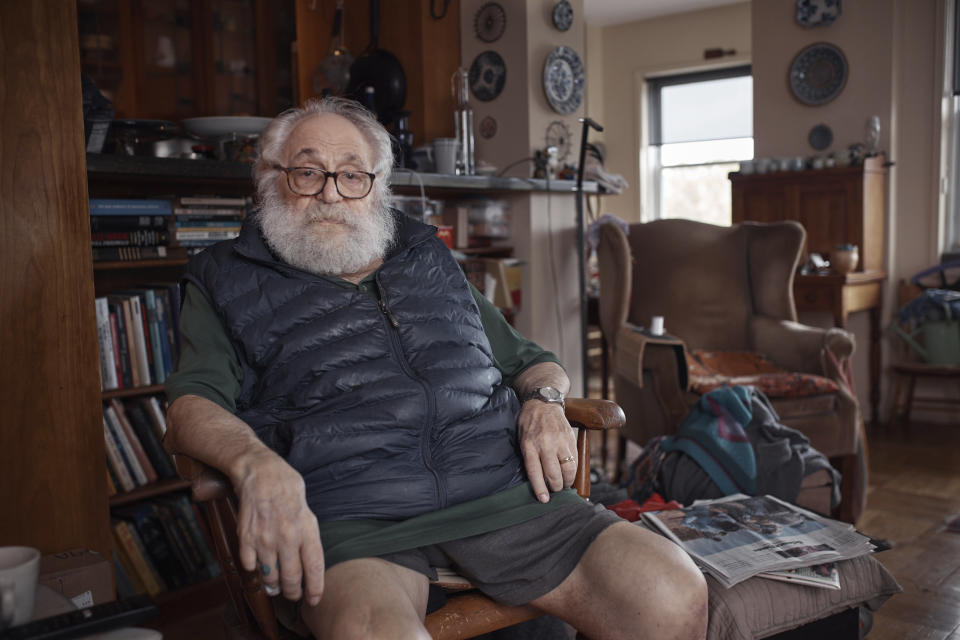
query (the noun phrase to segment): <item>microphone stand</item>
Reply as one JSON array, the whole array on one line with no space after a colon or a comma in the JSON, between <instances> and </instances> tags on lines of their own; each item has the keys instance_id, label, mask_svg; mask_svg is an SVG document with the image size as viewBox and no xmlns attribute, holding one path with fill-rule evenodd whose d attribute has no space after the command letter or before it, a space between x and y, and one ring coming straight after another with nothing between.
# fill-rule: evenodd
<instances>
[{"instance_id":1,"label":"microphone stand","mask_svg":"<svg viewBox=\"0 0 960 640\"><path fill-rule=\"evenodd\" d=\"M583 186L583 178L588 132L591 127L599 132L603 132L603 127L588 117L578 119L583 124L576 184L577 248L578 261L580 328L582 368L582 398L588 398L587 326L587 312L585 260L584 233L585 229L584 218Z\"/></svg>"}]
</instances>

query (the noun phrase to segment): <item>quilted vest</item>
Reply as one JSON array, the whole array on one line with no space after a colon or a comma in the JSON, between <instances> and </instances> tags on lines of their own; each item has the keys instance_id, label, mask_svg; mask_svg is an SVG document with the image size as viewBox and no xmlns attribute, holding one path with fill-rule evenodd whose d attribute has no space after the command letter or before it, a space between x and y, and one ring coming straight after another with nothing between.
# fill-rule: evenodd
<instances>
[{"instance_id":1,"label":"quilted vest","mask_svg":"<svg viewBox=\"0 0 960 640\"><path fill-rule=\"evenodd\" d=\"M432 228L399 214L397 243L375 276L378 298L357 289L347 288L279 261L269 251L254 220L248 221L237 240L217 244L191 260L185 279L199 287L213 305L234 347L244 373L237 415L252 427L259 437L304 477L308 504L320 521L362 518L403 519L495 493L523 482L524 474L515 431L519 404L514 391L502 382L474 300L458 264Z\"/></svg>"}]
</instances>

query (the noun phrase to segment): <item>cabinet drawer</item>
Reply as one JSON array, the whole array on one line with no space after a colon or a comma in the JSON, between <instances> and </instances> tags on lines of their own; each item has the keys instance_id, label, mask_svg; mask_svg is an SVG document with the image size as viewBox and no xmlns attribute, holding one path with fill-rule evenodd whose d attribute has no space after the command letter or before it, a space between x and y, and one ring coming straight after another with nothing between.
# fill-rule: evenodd
<instances>
[{"instance_id":1,"label":"cabinet drawer","mask_svg":"<svg viewBox=\"0 0 960 640\"><path fill-rule=\"evenodd\" d=\"M834 298L836 291L830 287L807 285L795 285L794 292L796 307L798 311L832 311L834 304Z\"/></svg>"}]
</instances>

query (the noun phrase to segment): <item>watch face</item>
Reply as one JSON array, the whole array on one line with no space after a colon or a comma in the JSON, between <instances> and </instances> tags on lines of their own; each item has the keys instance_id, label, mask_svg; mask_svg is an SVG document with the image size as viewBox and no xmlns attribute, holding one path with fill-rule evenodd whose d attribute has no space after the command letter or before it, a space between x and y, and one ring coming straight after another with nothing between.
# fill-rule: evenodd
<instances>
[{"instance_id":1,"label":"watch face","mask_svg":"<svg viewBox=\"0 0 960 640\"><path fill-rule=\"evenodd\" d=\"M562 400L562 394L556 388L550 387L542 387L537 390L539 395L543 398L548 401L554 402L558 402Z\"/></svg>"}]
</instances>

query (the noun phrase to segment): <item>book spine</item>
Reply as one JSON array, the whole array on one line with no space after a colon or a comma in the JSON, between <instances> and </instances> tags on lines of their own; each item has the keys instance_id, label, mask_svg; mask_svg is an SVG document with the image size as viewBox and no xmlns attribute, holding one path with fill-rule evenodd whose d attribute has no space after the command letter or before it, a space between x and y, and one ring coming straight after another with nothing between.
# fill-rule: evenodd
<instances>
[{"instance_id":1,"label":"book spine","mask_svg":"<svg viewBox=\"0 0 960 640\"><path fill-rule=\"evenodd\" d=\"M246 214L245 208L227 207L211 207L207 208L199 207L176 207L173 211L176 220L207 220L212 218L219 219L228 218L238 220L242 220Z\"/></svg>"},{"instance_id":2,"label":"book spine","mask_svg":"<svg viewBox=\"0 0 960 640\"><path fill-rule=\"evenodd\" d=\"M166 590L166 584L154 565L141 540L138 533L131 523L123 520L115 520L114 531L144 584L149 595L154 596Z\"/></svg>"},{"instance_id":3,"label":"book spine","mask_svg":"<svg viewBox=\"0 0 960 640\"><path fill-rule=\"evenodd\" d=\"M127 352L129 357L132 386L137 387L145 384L142 380L137 347L136 332L136 327L133 321L132 316L131 304L128 298L123 297L121 303L123 311L124 325L124 329L127 341Z\"/></svg>"},{"instance_id":4,"label":"book spine","mask_svg":"<svg viewBox=\"0 0 960 640\"><path fill-rule=\"evenodd\" d=\"M159 478L137 435L126 414L123 403L116 398L112 398L109 402L111 407L117 416L119 423L143 472L147 482L154 482Z\"/></svg>"},{"instance_id":5,"label":"book spine","mask_svg":"<svg viewBox=\"0 0 960 640\"><path fill-rule=\"evenodd\" d=\"M175 558L183 570L185 582L190 583L198 581L205 576L201 573L202 565L196 564L173 514L166 505L156 502L152 502L151 507L153 511L155 520L161 525L168 544Z\"/></svg>"},{"instance_id":6,"label":"book spine","mask_svg":"<svg viewBox=\"0 0 960 640\"><path fill-rule=\"evenodd\" d=\"M110 336L112 343L112 350L114 357L114 365L118 388L129 386L123 375L124 366L121 357L118 321L115 311L109 310L110 332Z\"/></svg>"},{"instance_id":7,"label":"book spine","mask_svg":"<svg viewBox=\"0 0 960 640\"><path fill-rule=\"evenodd\" d=\"M104 215L92 214L91 219L91 231L99 232L120 231L134 231L140 229L148 229L165 231L169 229L170 215L132 215L128 216L116 215Z\"/></svg>"},{"instance_id":8,"label":"book spine","mask_svg":"<svg viewBox=\"0 0 960 640\"><path fill-rule=\"evenodd\" d=\"M141 403L135 399L124 402L124 408L127 418L159 478L170 478L176 476L176 472L168 454L163 449L155 433L149 417Z\"/></svg>"},{"instance_id":9,"label":"book spine","mask_svg":"<svg viewBox=\"0 0 960 640\"><path fill-rule=\"evenodd\" d=\"M231 220L192 220L186 221L178 219L175 225L175 229L178 233L184 231L198 231L224 229L240 230L242 226L241 221Z\"/></svg>"},{"instance_id":10,"label":"book spine","mask_svg":"<svg viewBox=\"0 0 960 640\"><path fill-rule=\"evenodd\" d=\"M147 483L147 477L143 469L140 465L131 443L122 427L114 409L112 406L108 406L104 409L106 416L107 422L117 442L117 445L125 461L136 486L141 486Z\"/></svg>"},{"instance_id":11,"label":"book spine","mask_svg":"<svg viewBox=\"0 0 960 640\"><path fill-rule=\"evenodd\" d=\"M91 246L96 247L149 247L170 244L170 233L165 230L157 230L145 229L130 231L95 231L91 233Z\"/></svg>"},{"instance_id":12,"label":"book spine","mask_svg":"<svg viewBox=\"0 0 960 640\"><path fill-rule=\"evenodd\" d=\"M136 370L139 375L139 385L151 385L151 372L147 349L147 340L144 329L144 320L141 309L141 302L137 296L129 296L127 301L130 312L130 322L127 329L132 328L133 342L133 352L136 357Z\"/></svg>"},{"instance_id":13,"label":"book spine","mask_svg":"<svg viewBox=\"0 0 960 640\"><path fill-rule=\"evenodd\" d=\"M130 349L131 342L126 328L129 315L121 298L117 297L109 297L108 300L112 313L116 321L117 330L118 346L117 352L120 356L121 374L124 388L129 388L134 386L133 375L133 366L132 355Z\"/></svg>"},{"instance_id":14,"label":"book spine","mask_svg":"<svg viewBox=\"0 0 960 640\"><path fill-rule=\"evenodd\" d=\"M162 444L166 431L166 424L164 410L156 396L151 396L148 398L140 398L141 402L144 403L149 410L149 414L151 418L151 423L158 438Z\"/></svg>"},{"instance_id":15,"label":"book spine","mask_svg":"<svg viewBox=\"0 0 960 640\"><path fill-rule=\"evenodd\" d=\"M140 537L146 551L160 575L170 588L175 588L185 585L187 581L185 571L175 556L167 540L160 522L154 516L150 503L143 503L133 510L126 512Z\"/></svg>"},{"instance_id":16,"label":"book spine","mask_svg":"<svg viewBox=\"0 0 960 640\"><path fill-rule=\"evenodd\" d=\"M154 292L156 304L156 312L159 337L163 366L163 380L173 372L172 334L171 328L168 325L168 315L169 297L165 289L156 289Z\"/></svg>"},{"instance_id":17,"label":"book spine","mask_svg":"<svg viewBox=\"0 0 960 640\"><path fill-rule=\"evenodd\" d=\"M143 289L143 300L145 304L147 324L150 342L153 368L153 378L156 383L162 383L166 376L165 369L165 365L162 353L161 338L158 318L157 303L155 292L151 289Z\"/></svg>"},{"instance_id":18,"label":"book spine","mask_svg":"<svg viewBox=\"0 0 960 640\"><path fill-rule=\"evenodd\" d=\"M177 240L181 242L185 240L226 240L236 238L239 234L239 229L233 229L229 230L205 230L191 231L177 230L176 235Z\"/></svg>"},{"instance_id":19,"label":"book spine","mask_svg":"<svg viewBox=\"0 0 960 640\"><path fill-rule=\"evenodd\" d=\"M117 553L116 548L112 552L112 560L118 598L120 599L132 597L138 593L129 574L128 568L123 565Z\"/></svg>"},{"instance_id":20,"label":"book spine","mask_svg":"<svg viewBox=\"0 0 960 640\"><path fill-rule=\"evenodd\" d=\"M193 196L184 196L179 198L179 206L184 207L188 207L192 205L219 207L246 207L248 202L246 198L240 197Z\"/></svg>"},{"instance_id":21,"label":"book spine","mask_svg":"<svg viewBox=\"0 0 960 640\"><path fill-rule=\"evenodd\" d=\"M106 298L101 297L95 299L101 377L101 390L111 390L118 388L113 351L113 343L111 338L109 309Z\"/></svg>"},{"instance_id":22,"label":"book spine","mask_svg":"<svg viewBox=\"0 0 960 640\"><path fill-rule=\"evenodd\" d=\"M123 456L118 447L117 441L111 430L106 417L103 417L103 423L104 435L108 465L112 470L123 491L130 491L137 487L132 478L124 460Z\"/></svg>"},{"instance_id":23,"label":"book spine","mask_svg":"<svg viewBox=\"0 0 960 640\"><path fill-rule=\"evenodd\" d=\"M153 246L149 247L92 247L93 261L129 261L145 259L166 258L168 254L166 246Z\"/></svg>"},{"instance_id":24,"label":"book spine","mask_svg":"<svg viewBox=\"0 0 960 640\"><path fill-rule=\"evenodd\" d=\"M171 201L166 199L134 199L112 198L89 198L89 210L92 215L116 215L120 216L143 215L169 215L172 211L173 206Z\"/></svg>"},{"instance_id":25,"label":"book spine","mask_svg":"<svg viewBox=\"0 0 960 640\"><path fill-rule=\"evenodd\" d=\"M220 567L212 551L191 503L184 495L175 496L167 499L167 500L185 527L196 551L201 558L201 564L205 567L207 578L213 578L220 574Z\"/></svg>"}]
</instances>

